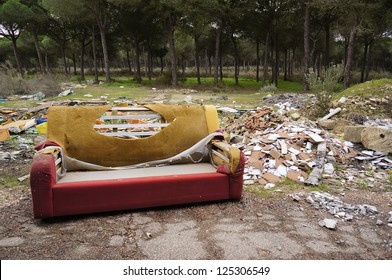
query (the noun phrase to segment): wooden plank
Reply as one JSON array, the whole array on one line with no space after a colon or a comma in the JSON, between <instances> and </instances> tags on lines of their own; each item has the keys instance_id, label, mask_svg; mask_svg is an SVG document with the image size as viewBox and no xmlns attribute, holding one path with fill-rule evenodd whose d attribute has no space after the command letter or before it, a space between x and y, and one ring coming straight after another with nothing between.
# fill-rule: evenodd
<instances>
[{"instance_id":1,"label":"wooden plank","mask_svg":"<svg viewBox=\"0 0 392 280\"><path fill-rule=\"evenodd\" d=\"M155 134L158 132L156 131L147 131L145 132L98 132L101 134L107 136L113 136L122 137L120 136L127 137L146 136L150 136Z\"/></svg>"},{"instance_id":2,"label":"wooden plank","mask_svg":"<svg viewBox=\"0 0 392 280\"><path fill-rule=\"evenodd\" d=\"M112 110L119 111L151 111L150 109L143 107L112 107L112 108L108 110L110 111L114 111Z\"/></svg>"},{"instance_id":3,"label":"wooden plank","mask_svg":"<svg viewBox=\"0 0 392 280\"><path fill-rule=\"evenodd\" d=\"M171 124L169 123L149 123L145 124L100 124L94 125L94 128L98 129L109 128L126 129L129 128L159 128L166 127Z\"/></svg>"},{"instance_id":4,"label":"wooden plank","mask_svg":"<svg viewBox=\"0 0 392 280\"><path fill-rule=\"evenodd\" d=\"M162 118L162 116L157 114L151 114L147 115L133 115L109 116L103 116L98 119L105 120L111 120L111 119L115 120L128 119L158 119Z\"/></svg>"}]
</instances>

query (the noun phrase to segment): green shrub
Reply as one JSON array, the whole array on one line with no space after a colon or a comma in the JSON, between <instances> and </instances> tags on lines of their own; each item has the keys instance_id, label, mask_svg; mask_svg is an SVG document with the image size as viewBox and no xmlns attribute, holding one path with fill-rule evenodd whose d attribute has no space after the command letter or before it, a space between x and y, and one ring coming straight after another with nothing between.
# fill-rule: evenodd
<instances>
[{"instance_id":1,"label":"green shrub","mask_svg":"<svg viewBox=\"0 0 392 280\"><path fill-rule=\"evenodd\" d=\"M269 85L267 85L261 88L260 91L262 93L269 93L276 94L278 92L278 88L275 85L271 84Z\"/></svg>"},{"instance_id":2,"label":"green shrub","mask_svg":"<svg viewBox=\"0 0 392 280\"><path fill-rule=\"evenodd\" d=\"M339 80L341 79L343 71L343 67L341 65L337 65L328 68L322 73L320 77L315 73L310 73L307 77L307 82L311 91L316 95L317 101L316 106L318 110L318 115L322 115L328 112L329 108L331 107L331 103L332 99L334 93L339 90L340 85L339 84Z\"/></svg>"}]
</instances>

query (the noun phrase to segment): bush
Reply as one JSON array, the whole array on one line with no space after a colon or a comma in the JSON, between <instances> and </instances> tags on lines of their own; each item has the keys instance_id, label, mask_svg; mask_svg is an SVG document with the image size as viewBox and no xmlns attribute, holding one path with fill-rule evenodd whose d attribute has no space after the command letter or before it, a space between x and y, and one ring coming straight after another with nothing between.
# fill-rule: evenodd
<instances>
[{"instance_id":1,"label":"bush","mask_svg":"<svg viewBox=\"0 0 392 280\"><path fill-rule=\"evenodd\" d=\"M271 84L266 86L265 86L260 89L260 92L263 93L269 93L276 94L278 92L278 88L275 85Z\"/></svg>"},{"instance_id":2,"label":"bush","mask_svg":"<svg viewBox=\"0 0 392 280\"><path fill-rule=\"evenodd\" d=\"M314 93L317 99L316 106L319 110L318 115L322 115L328 112L329 108L331 107L331 103L332 99L334 93L339 90L340 84L339 86L339 81L342 76L343 71L343 67L340 65L336 65L338 66L333 66L326 69L322 75L319 78L316 73L310 73L306 79L309 85L309 87Z\"/></svg>"},{"instance_id":3,"label":"bush","mask_svg":"<svg viewBox=\"0 0 392 280\"><path fill-rule=\"evenodd\" d=\"M24 78L18 73L16 69L11 66L7 62L0 65L0 94L5 96L16 95L28 95L33 94L39 92L43 92L47 96L55 95L61 92L61 88L58 83L61 77L57 77L51 74L38 74L28 78Z\"/></svg>"}]
</instances>

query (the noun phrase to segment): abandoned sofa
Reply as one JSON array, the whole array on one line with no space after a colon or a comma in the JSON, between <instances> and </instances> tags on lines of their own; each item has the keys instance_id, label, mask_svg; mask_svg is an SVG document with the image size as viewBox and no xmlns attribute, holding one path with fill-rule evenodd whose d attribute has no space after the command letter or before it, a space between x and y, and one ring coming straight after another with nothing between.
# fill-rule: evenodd
<instances>
[{"instance_id":1,"label":"abandoned sofa","mask_svg":"<svg viewBox=\"0 0 392 280\"><path fill-rule=\"evenodd\" d=\"M54 106L49 109L48 117L47 140L38 147L31 166L30 177L34 218L41 218L163 206L181 204L231 199L238 200L242 195L245 158L241 152L224 141L223 133L219 130L218 117L215 106L187 106L154 104L136 108L103 106Z\"/></svg>"}]
</instances>

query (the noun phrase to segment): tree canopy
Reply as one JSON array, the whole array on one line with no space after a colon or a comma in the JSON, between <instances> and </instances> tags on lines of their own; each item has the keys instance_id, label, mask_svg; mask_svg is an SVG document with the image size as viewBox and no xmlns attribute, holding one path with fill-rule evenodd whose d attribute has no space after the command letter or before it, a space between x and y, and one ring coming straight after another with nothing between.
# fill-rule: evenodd
<instances>
[{"instance_id":1,"label":"tree canopy","mask_svg":"<svg viewBox=\"0 0 392 280\"><path fill-rule=\"evenodd\" d=\"M38 71L42 72L63 70L67 75L74 74L80 74L81 80L85 79L85 70L97 77L99 70L103 73L107 82L111 82L111 71L124 69L140 83L144 77L150 78L166 73L172 86L177 86L179 77L192 73L201 84L200 76L213 76L216 84L225 74L234 77L237 85L240 73L254 77L259 81L261 66L263 85L268 81L277 85L279 79L303 80L306 90L306 76L310 72L319 73L332 65L343 64L343 76L345 88L349 86L354 72L360 73L359 82L369 79L371 71L392 71L392 5L390 0L362 0L332 1L310 0L301 2L290 0L139 0L0 0L0 63L11 62L22 75L26 71Z\"/></svg>"}]
</instances>

